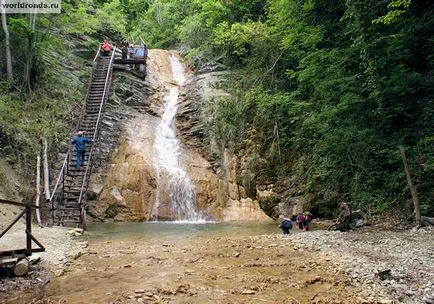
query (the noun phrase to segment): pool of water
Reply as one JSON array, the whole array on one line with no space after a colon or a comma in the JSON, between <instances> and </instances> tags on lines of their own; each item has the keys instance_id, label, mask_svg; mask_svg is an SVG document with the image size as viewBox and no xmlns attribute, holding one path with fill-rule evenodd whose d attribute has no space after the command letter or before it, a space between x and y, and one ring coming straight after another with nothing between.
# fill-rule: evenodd
<instances>
[{"instance_id":1,"label":"pool of water","mask_svg":"<svg viewBox=\"0 0 434 304\"><path fill-rule=\"evenodd\" d=\"M95 241L114 240L125 239L123 240L141 241L158 240L165 241L180 239L227 236L249 236L280 233L280 230L275 223L244 223L219 223L215 222L197 223L173 222L142 222L140 223L104 223L92 224L87 227L90 239Z\"/></svg>"}]
</instances>

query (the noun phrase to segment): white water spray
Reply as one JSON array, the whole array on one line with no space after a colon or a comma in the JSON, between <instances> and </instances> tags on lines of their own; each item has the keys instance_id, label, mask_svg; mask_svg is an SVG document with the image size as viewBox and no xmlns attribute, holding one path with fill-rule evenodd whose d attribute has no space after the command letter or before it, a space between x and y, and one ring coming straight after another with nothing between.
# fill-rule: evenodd
<instances>
[{"instance_id":1,"label":"white water spray","mask_svg":"<svg viewBox=\"0 0 434 304\"><path fill-rule=\"evenodd\" d=\"M160 214L158 214L163 193L168 193L171 207L176 220L185 221L200 221L201 217L196 209L194 188L187 173L183 168L180 162L180 145L175 133L174 119L177 112L178 94L179 87L177 86L170 89L169 93L165 99L165 109L160 123L156 129L154 147L154 163L156 167L157 179L157 193L152 212L152 218L157 221ZM185 81L183 66L175 56L171 55L170 58L173 76L179 86L183 85Z\"/></svg>"}]
</instances>

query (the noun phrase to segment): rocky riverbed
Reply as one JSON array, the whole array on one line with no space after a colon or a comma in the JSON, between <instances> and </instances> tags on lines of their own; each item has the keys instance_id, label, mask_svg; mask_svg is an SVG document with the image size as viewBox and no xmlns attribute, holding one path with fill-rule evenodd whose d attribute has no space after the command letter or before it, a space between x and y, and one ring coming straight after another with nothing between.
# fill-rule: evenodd
<instances>
[{"instance_id":1,"label":"rocky riverbed","mask_svg":"<svg viewBox=\"0 0 434 304\"><path fill-rule=\"evenodd\" d=\"M348 276L352 285L362 288L361 296L369 303L378 296L388 299L385 303L434 303L434 231L430 229L395 231L379 230L374 227L367 227L351 232L342 233L335 231L314 231L307 233L290 235L289 241L298 244L298 250L314 252L331 262Z\"/></svg>"},{"instance_id":2,"label":"rocky riverbed","mask_svg":"<svg viewBox=\"0 0 434 304\"><path fill-rule=\"evenodd\" d=\"M34 267L27 277L18 279L2 278L2 303L89 303L409 303L434 303L434 239L432 230L407 231L394 231L380 230L374 226L347 233L324 231L301 232L295 229L289 237L280 235L278 230L273 234L216 236L212 234L171 240L158 238L141 241L136 238L93 240L86 246L87 236L72 236L64 231L46 243L47 252L41 254L42 264ZM23 289L11 288L14 284ZM53 229L55 235L60 231Z\"/></svg>"}]
</instances>

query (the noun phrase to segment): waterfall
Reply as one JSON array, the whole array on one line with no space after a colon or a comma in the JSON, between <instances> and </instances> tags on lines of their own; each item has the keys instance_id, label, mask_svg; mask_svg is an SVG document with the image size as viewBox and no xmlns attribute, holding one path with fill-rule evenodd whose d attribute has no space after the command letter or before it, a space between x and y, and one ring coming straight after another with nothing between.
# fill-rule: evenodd
<instances>
[{"instance_id":1,"label":"waterfall","mask_svg":"<svg viewBox=\"0 0 434 304\"><path fill-rule=\"evenodd\" d=\"M183 85L185 81L183 66L175 56L170 55L170 60L173 76L178 85L171 88L165 99L165 106L161 121L156 128L154 146L154 164L156 168L157 178L157 192L152 211L152 218L157 221L159 209L164 202L160 200L167 198L161 194L168 193L169 205L172 209L175 219L181 221L197 221L202 218L197 211L195 203L195 191L187 172L183 169L180 157L181 155L179 140L177 140L174 119L177 112L178 94L179 86Z\"/></svg>"}]
</instances>

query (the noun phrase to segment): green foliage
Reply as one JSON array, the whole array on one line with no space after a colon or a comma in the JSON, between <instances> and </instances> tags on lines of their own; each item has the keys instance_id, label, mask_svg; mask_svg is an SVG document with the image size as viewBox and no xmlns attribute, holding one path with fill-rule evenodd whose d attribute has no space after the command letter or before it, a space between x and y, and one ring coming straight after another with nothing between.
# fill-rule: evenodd
<instances>
[{"instance_id":1,"label":"green foliage","mask_svg":"<svg viewBox=\"0 0 434 304\"><path fill-rule=\"evenodd\" d=\"M252 21L246 13L246 18L208 19L217 21L210 46L214 52L225 54L225 61L234 71L235 78L231 83L231 91L242 104L243 115L239 114L240 108L225 107L225 112L214 117L222 123L220 129L226 132L225 125L234 126L227 118L231 110L237 117L244 116L245 127L256 130L261 155L274 170L269 171L269 177L291 174L295 183L300 185L309 205L320 215L333 216L340 201L349 201L372 214L403 204L409 196L397 147L403 143L407 145L420 195L426 205L432 205L432 160L434 154L430 137L433 133L432 62L433 38L433 4L405 1L392 1L389 5L370 0L325 1L270 0L266 6L266 13Z\"/></svg>"},{"instance_id":2,"label":"green foliage","mask_svg":"<svg viewBox=\"0 0 434 304\"><path fill-rule=\"evenodd\" d=\"M403 206L409 195L397 145L404 145L424 213L434 213L434 153L433 149L434 119L434 60L434 4L429 1L392 0L384 2L373 0L230 0L113 0L108 2L101 1L95 5L84 1L62 2L64 13L56 17L39 17L35 31L29 28L27 19L18 15L8 18L14 50L14 69L23 70L28 48L16 46L26 45L29 37L35 40L34 82L48 90L58 75L56 71L61 62L52 53L67 54L66 42L55 38L54 25L62 32L76 35L109 33L114 36L127 33L144 38L149 47L179 47L188 59L202 62L218 60L228 66L232 76L225 88L231 95L222 99L209 101L206 108L211 112L210 135L222 146L242 150L243 140L254 142L257 159L266 161L245 171L240 179L252 191L254 182L270 180L277 181L290 177L298 192L305 196L307 205L318 215L333 217L341 201L348 201L370 213ZM16 115L25 110L36 111L33 102L40 107L51 104L51 98L45 99L40 95L29 102L14 103L14 97L2 94L0 133L7 143L3 149L21 149L16 147L8 148L11 139L18 138L16 145L32 146L27 139L41 132L51 134L47 127L54 123L46 113L38 113L42 120L34 124L35 118ZM270 212L277 201L272 199L262 205ZM33 126L25 127L22 121Z\"/></svg>"},{"instance_id":3,"label":"green foliage","mask_svg":"<svg viewBox=\"0 0 434 304\"><path fill-rule=\"evenodd\" d=\"M221 98L214 101L215 105L214 116L212 119L211 128L212 133L215 138L220 141L225 145L233 148L235 144L241 136L244 117L241 105L235 101L229 98Z\"/></svg>"},{"instance_id":4,"label":"green foliage","mask_svg":"<svg viewBox=\"0 0 434 304\"><path fill-rule=\"evenodd\" d=\"M127 20L125 15L122 11L122 8L120 0L113 0L110 2L106 2L97 12L96 17L100 23L99 30L107 36L114 37L118 35L125 35L126 31Z\"/></svg>"},{"instance_id":5,"label":"green foliage","mask_svg":"<svg viewBox=\"0 0 434 304\"><path fill-rule=\"evenodd\" d=\"M386 15L378 18L372 21L375 23L391 24L391 23L396 21L400 15L406 12L406 9L408 9L411 3L411 0L393 0L389 3L388 7L390 10Z\"/></svg>"},{"instance_id":6,"label":"green foliage","mask_svg":"<svg viewBox=\"0 0 434 304\"><path fill-rule=\"evenodd\" d=\"M143 12L137 15L136 19L130 21L131 34L135 37L141 36L147 43L148 47L161 48L172 46L178 42L178 26L182 23L182 19L187 15L184 15L186 9L190 6L187 4L187 8L183 7L184 1L155 0L147 3L146 8Z\"/></svg>"},{"instance_id":7,"label":"green foliage","mask_svg":"<svg viewBox=\"0 0 434 304\"><path fill-rule=\"evenodd\" d=\"M228 22L221 22L215 30L214 44L216 49L220 50L225 56L226 61L231 65L235 66L244 64L246 60L251 54L252 45L255 41L255 39L261 31L261 24L252 22L242 23L234 23L230 25Z\"/></svg>"}]
</instances>

